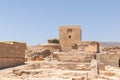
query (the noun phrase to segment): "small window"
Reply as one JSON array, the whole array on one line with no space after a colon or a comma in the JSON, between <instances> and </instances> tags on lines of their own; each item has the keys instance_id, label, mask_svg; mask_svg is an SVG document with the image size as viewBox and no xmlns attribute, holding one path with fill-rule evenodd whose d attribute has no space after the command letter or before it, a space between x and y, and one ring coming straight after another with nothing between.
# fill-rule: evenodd
<instances>
[{"instance_id":1,"label":"small window","mask_svg":"<svg viewBox=\"0 0 120 80\"><path fill-rule=\"evenodd\" d=\"M69 35L69 40L71 37L71 35Z\"/></svg>"},{"instance_id":2,"label":"small window","mask_svg":"<svg viewBox=\"0 0 120 80\"><path fill-rule=\"evenodd\" d=\"M67 33L71 33L72 31L72 29L68 29L67 32Z\"/></svg>"}]
</instances>

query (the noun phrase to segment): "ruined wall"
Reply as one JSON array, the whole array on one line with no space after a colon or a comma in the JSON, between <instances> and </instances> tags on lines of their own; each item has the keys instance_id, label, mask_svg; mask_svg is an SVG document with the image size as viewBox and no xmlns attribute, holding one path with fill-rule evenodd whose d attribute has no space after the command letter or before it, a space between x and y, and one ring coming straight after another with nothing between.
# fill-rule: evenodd
<instances>
[{"instance_id":1,"label":"ruined wall","mask_svg":"<svg viewBox=\"0 0 120 80\"><path fill-rule=\"evenodd\" d=\"M49 50L54 52L55 51L60 51L60 45L55 43L47 43L49 44L45 44L41 45L41 49L44 50Z\"/></svg>"},{"instance_id":2,"label":"ruined wall","mask_svg":"<svg viewBox=\"0 0 120 80\"><path fill-rule=\"evenodd\" d=\"M95 53L99 52L99 43L94 41L91 42L87 41L80 41L76 44L78 45L78 49L79 51L83 51Z\"/></svg>"},{"instance_id":3,"label":"ruined wall","mask_svg":"<svg viewBox=\"0 0 120 80\"><path fill-rule=\"evenodd\" d=\"M99 43L97 42L90 42L87 48L86 47L86 51L91 52L95 52L95 53L99 52Z\"/></svg>"},{"instance_id":4,"label":"ruined wall","mask_svg":"<svg viewBox=\"0 0 120 80\"><path fill-rule=\"evenodd\" d=\"M17 65L22 64L24 64L25 58L25 54L26 44L25 43L11 42L0 42L0 68L8 67Z\"/></svg>"},{"instance_id":5,"label":"ruined wall","mask_svg":"<svg viewBox=\"0 0 120 80\"><path fill-rule=\"evenodd\" d=\"M88 54L84 52L75 51L71 51L69 52L57 52L53 53L53 58L59 61L64 62L90 62L93 57L93 55L92 54Z\"/></svg>"},{"instance_id":6,"label":"ruined wall","mask_svg":"<svg viewBox=\"0 0 120 80\"><path fill-rule=\"evenodd\" d=\"M120 54L111 54L107 53L105 54L96 54L97 56L97 60L100 60L100 62L105 63L103 64L108 65L118 67L120 66Z\"/></svg>"},{"instance_id":7,"label":"ruined wall","mask_svg":"<svg viewBox=\"0 0 120 80\"><path fill-rule=\"evenodd\" d=\"M80 26L60 26L59 33L60 31L59 36L60 34L60 40L59 38L60 42L60 43L62 51L68 51L72 49L72 45L77 43L77 42L82 40L82 34Z\"/></svg>"},{"instance_id":8,"label":"ruined wall","mask_svg":"<svg viewBox=\"0 0 120 80\"><path fill-rule=\"evenodd\" d=\"M87 46L88 48L89 42L87 41L79 41L77 44L79 52L80 51L86 51Z\"/></svg>"}]
</instances>

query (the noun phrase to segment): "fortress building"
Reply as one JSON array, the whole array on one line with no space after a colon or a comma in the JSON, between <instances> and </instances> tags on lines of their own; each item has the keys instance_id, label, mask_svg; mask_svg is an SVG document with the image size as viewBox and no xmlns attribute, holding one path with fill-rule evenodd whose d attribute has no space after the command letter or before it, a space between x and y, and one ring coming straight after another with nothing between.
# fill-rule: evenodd
<instances>
[{"instance_id":1,"label":"fortress building","mask_svg":"<svg viewBox=\"0 0 120 80\"><path fill-rule=\"evenodd\" d=\"M69 51L74 49L75 50L83 51L97 53L95 52L99 52L99 43L95 41L82 41L82 31L80 26L60 26L59 33L59 40L62 52L63 51Z\"/></svg>"},{"instance_id":2,"label":"fortress building","mask_svg":"<svg viewBox=\"0 0 120 80\"><path fill-rule=\"evenodd\" d=\"M67 52L73 50L83 51L93 53L98 53L99 51L99 43L95 41L82 41L82 31L80 26L73 26L69 25L71 26L60 26L59 31L59 39L49 39L47 44L43 45L41 45L42 47L42 49L47 49L54 52L54 51L58 51Z\"/></svg>"},{"instance_id":3,"label":"fortress building","mask_svg":"<svg viewBox=\"0 0 120 80\"><path fill-rule=\"evenodd\" d=\"M82 32L80 26L60 26L59 33L59 38L60 44L62 51L68 51L72 49L72 45L73 45L82 40Z\"/></svg>"}]
</instances>

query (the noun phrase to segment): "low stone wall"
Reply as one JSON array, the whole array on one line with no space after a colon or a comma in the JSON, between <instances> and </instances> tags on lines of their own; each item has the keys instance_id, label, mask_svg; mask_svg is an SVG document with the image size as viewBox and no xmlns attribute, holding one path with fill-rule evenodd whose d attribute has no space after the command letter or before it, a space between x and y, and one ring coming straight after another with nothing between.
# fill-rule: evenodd
<instances>
[{"instance_id":1,"label":"low stone wall","mask_svg":"<svg viewBox=\"0 0 120 80\"><path fill-rule=\"evenodd\" d=\"M53 53L53 58L59 61L64 62L91 62L91 60L93 57L93 55L92 54L88 54L84 52L83 53L78 51L73 52L75 51L71 52L61 52Z\"/></svg>"},{"instance_id":2,"label":"low stone wall","mask_svg":"<svg viewBox=\"0 0 120 80\"><path fill-rule=\"evenodd\" d=\"M54 52L55 51L60 51L60 45L56 43L49 43L47 44L42 44L41 47L42 50L46 50L46 49Z\"/></svg>"},{"instance_id":3,"label":"low stone wall","mask_svg":"<svg viewBox=\"0 0 120 80\"><path fill-rule=\"evenodd\" d=\"M24 63L24 59L16 58L0 58L0 68L4 68L13 66L20 65Z\"/></svg>"},{"instance_id":4,"label":"low stone wall","mask_svg":"<svg viewBox=\"0 0 120 80\"><path fill-rule=\"evenodd\" d=\"M119 67L120 63L120 54L111 54L107 53L105 54L97 54L97 60L98 60L106 65L109 65L115 67Z\"/></svg>"},{"instance_id":5,"label":"low stone wall","mask_svg":"<svg viewBox=\"0 0 120 80\"><path fill-rule=\"evenodd\" d=\"M82 51L80 50L88 52L97 53L99 52L99 43L95 41L80 41L77 43L78 49L78 50Z\"/></svg>"},{"instance_id":6,"label":"low stone wall","mask_svg":"<svg viewBox=\"0 0 120 80\"><path fill-rule=\"evenodd\" d=\"M14 66L22 64L24 64L25 58L25 54L26 44L25 43L13 42L0 42L0 69L3 68L7 67Z\"/></svg>"},{"instance_id":7,"label":"low stone wall","mask_svg":"<svg viewBox=\"0 0 120 80\"><path fill-rule=\"evenodd\" d=\"M71 62L56 62L52 61L46 62L42 61L44 62L40 61L42 62L32 62L34 63L31 62L29 66L30 69L55 69L68 70L90 70L90 66L89 68L90 64L91 63L85 63Z\"/></svg>"}]
</instances>

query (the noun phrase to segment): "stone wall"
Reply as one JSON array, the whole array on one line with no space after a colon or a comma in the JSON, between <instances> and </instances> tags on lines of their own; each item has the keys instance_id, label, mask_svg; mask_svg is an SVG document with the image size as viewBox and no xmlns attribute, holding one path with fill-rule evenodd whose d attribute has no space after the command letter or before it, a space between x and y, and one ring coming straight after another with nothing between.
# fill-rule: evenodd
<instances>
[{"instance_id":1,"label":"stone wall","mask_svg":"<svg viewBox=\"0 0 120 80\"><path fill-rule=\"evenodd\" d=\"M55 43L48 43L46 44L42 44L41 47L42 50L49 50L53 52L56 51L60 51L60 45Z\"/></svg>"},{"instance_id":2,"label":"stone wall","mask_svg":"<svg viewBox=\"0 0 120 80\"><path fill-rule=\"evenodd\" d=\"M68 51L72 49L72 45L77 43L77 42L82 40L82 34L80 26L60 26L59 33L60 31L59 36L60 34L60 40L59 38L60 44L62 51Z\"/></svg>"},{"instance_id":3,"label":"stone wall","mask_svg":"<svg viewBox=\"0 0 120 80\"><path fill-rule=\"evenodd\" d=\"M11 66L15 66L20 64L24 64L25 58L25 54L26 44L25 43L13 42L0 42L0 68L9 67Z\"/></svg>"},{"instance_id":4,"label":"stone wall","mask_svg":"<svg viewBox=\"0 0 120 80\"><path fill-rule=\"evenodd\" d=\"M97 60L98 60L106 65L109 65L115 67L120 67L120 54L108 54L110 53L102 54L98 54L100 53L96 54L97 56Z\"/></svg>"},{"instance_id":5,"label":"stone wall","mask_svg":"<svg viewBox=\"0 0 120 80\"><path fill-rule=\"evenodd\" d=\"M88 52L97 53L99 52L99 43L94 41L79 41L77 44L79 52L80 51L84 51Z\"/></svg>"},{"instance_id":6,"label":"stone wall","mask_svg":"<svg viewBox=\"0 0 120 80\"><path fill-rule=\"evenodd\" d=\"M54 52L53 55L53 59L55 59L62 62L91 62L91 60L93 57L93 55L91 54L87 54L86 52L72 51L70 52Z\"/></svg>"}]
</instances>

